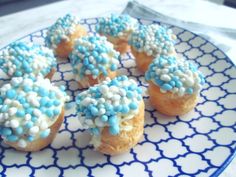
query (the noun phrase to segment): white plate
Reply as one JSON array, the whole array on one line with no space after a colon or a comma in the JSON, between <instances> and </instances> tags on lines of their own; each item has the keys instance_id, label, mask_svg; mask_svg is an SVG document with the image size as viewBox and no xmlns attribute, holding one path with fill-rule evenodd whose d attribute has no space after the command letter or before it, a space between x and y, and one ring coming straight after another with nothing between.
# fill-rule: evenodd
<instances>
[{"instance_id":1,"label":"white plate","mask_svg":"<svg viewBox=\"0 0 236 177\"><path fill-rule=\"evenodd\" d=\"M177 42L176 46L177 52L196 64L206 77L206 83L201 93L197 107L192 111L184 116L172 117L167 117L160 114L153 109L149 104L148 95L144 95L146 107L145 119L145 131L143 139L131 151L121 155L112 157L93 151L92 147L88 145L89 139L89 135L86 131L79 129L77 120L74 109L66 111L65 121L53 143L48 147L36 153L20 153L7 146L2 143L0 146L0 174L3 176L41 176L47 177L62 176L89 176L102 177L106 176L113 177L123 176L127 177L136 176L140 177L161 176L216 176L222 172L235 155L236 139L236 73L235 67L222 51L204 39L188 31L178 27L170 26L177 36ZM80 90L73 78L70 65L68 61L63 61L58 63L57 72L54 77L53 81L58 85L62 84L66 86L68 94L72 96L73 100ZM137 80L142 89L146 90L147 85L142 75L136 70L134 61L131 54L123 56L119 68L119 72ZM32 41L40 44L44 44L44 38L47 30L44 29L28 35L20 39L24 41ZM94 27L99 19L83 19L83 24L90 31L94 31ZM4 81L1 76L0 82Z\"/></svg>"}]
</instances>

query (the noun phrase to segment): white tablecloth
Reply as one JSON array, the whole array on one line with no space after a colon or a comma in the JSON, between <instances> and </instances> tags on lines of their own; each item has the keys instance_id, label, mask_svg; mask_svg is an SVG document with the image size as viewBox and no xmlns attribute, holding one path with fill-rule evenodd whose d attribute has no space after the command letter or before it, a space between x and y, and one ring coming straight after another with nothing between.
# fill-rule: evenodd
<instances>
[{"instance_id":1,"label":"white tablecloth","mask_svg":"<svg viewBox=\"0 0 236 177\"><path fill-rule=\"evenodd\" d=\"M15 40L34 31L48 26L54 22L58 17L62 16L66 13L71 13L83 18L106 16L112 13L121 13L125 7L128 1L126 0L98 0L100 1L92 0L69 0L67 1L62 1L20 12L0 17L0 22L1 26L0 33L0 48L1 48ZM228 7L211 3L207 1L199 0L177 0L179 1L171 0L139 0L138 2L142 3L151 8L161 13L186 21L201 23L213 26L236 29L236 25L235 21L236 17L236 10ZM232 47L226 54L236 63L236 41L224 36L217 36L217 38ZM236 170L236 157L221 175L221 177L234 177Z\"/></svg>"}]
</instances>

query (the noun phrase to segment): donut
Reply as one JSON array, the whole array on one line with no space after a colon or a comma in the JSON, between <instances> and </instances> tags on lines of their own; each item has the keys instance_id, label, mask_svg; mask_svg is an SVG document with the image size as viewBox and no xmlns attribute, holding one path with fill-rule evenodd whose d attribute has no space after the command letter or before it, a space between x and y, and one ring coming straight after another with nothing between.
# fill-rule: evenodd
<instances>
[{"instance_id":1,"label":"donut","mask_svg":"<svg viewBox=\"0 0 236 177\"><path fill-rule=\"evenodd\" d=\"M104 17L99 19L98 25L96 25L96 31L101 35L103 35L107 37L108 41L110 41L114 46L115 50L119 51L122 55L130 50L130 46L128 44L128 37L137 27L137 20L136 20L132 18L128 15L115 15L113 14L108 17L104 18Z\"/></svg>"},{"instance_id":2,"label":"donut","mask_svg":"<svg viewBox=\"0 0 236 177\"><path fill-rule=\"evenodd\" d=\"M56 58L55 58L52 50L46 47L39 45L31 43L19 42L15 42L11 44L10 43L9 48L8 48L4 50L0 53L0 70L6 74L9 78L16 77L21 77L25 75L27 75L34 74L35 76L40 75L41 75L46 78L51 79L56 70Z\"/></svg>"},{"instance_id":3,"label":"donut","mask_svg":"<svg viewBox=\"0 0 236 177\"><path fill-rule=\"evenodd\" d=\"M118 76L112 80L108 78L101 83L94 86L83 92L79 93L76 98L77 112L78 118L82 126L90 131L92 137L90 142L94 147L98 151L105 154L114 155L126 152L136 145L141 138L143 134L144 128L144 108L145 106L142 97L142 89L138 87L134 80L130 79L126 76Z\"/></svg>"},{"instance_id":4,"label":"donut","mask_svg":"<svg viewBox=\"0 0 236 177\"><path fill-rule=\"evenodd\" d=\"M4 142L6 144L16 149L16 150L29 152L38 151L43 148L47 146L52 142L58 131L64 119L64 103L70 98L66 94L63 87L57 87L50 83L49 79L45 79L40 76L35 77L33 76L29 76L25 77L13 77L10 82L4 85L0 89L0 135Z\"/></svg>"},{"instance_id":5,"label":"donut","mask_svg":"<svg viewBox=\"0 0 236 177\"><path fill-rule=\"evenodd\" d=\"M197 102L197 98L200 91L202 87L205 82L203 74L199 71L198 71L196 66L190 62L182 58L176 58L176 56L160 56L153 60L145 74L145 79L149 82L148 90L150 98L150 102L157 111L164 114L169 116L173 116L182 115L192 110L196 106Z\"/></svg>"},{"instance_id":6,"label":"donut","mask_svg":"<svg viewBox=\"0 0 236 177\"><path fill-rule=\"evenodd\" d=\"M45 37L45 42L48 47L52 48L55 54L56 55L61 58L67 58L71 52L73 48L75 40L83 36L87 35L86 29L82 26L79 24L79 20L74 16L68 14L60 18L48 29L46 39Z\"/></svg>"},{"instance_id":7,"label":"donut","mask_svg":"<svg viewBox=\"0 0 236 177\"><path fill-rule=\"evenodd\" d=\"M129 40L128 42L131 47L131 52L135 58L136 64L138 69L143 73L147 72L148 67L154 58L160 55L176 55L175 49L174 46L174 41L177 37L171 32L173 31L157 24L152 24L150 25L141 25L130 35Z\"/></svg>"},{"instance_id":8,"label":"donut","mask_svg":"<svg viewBox=\"0 0 236 177\"><path fill-rule=\"evenodd\" d=\"M70 56L70 59L73 70L74 75L76 80L81 88L86 88L94 85L103 81L106 77L113 78L117 75L116 71L118 67L119 61L119 56L120 58L119 52L115 51L112 44L106 40L106 37L96 35L94 36L90 35L90 36L83 37L77 40L75 44L74 48Z\"/></svg>"}]
</instances>

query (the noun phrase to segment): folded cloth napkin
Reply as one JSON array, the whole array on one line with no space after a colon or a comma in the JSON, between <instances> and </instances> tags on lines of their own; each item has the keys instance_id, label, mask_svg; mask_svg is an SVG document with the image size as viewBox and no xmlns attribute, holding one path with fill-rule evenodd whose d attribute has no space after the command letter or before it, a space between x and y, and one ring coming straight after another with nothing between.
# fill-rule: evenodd
<instances>
[{"instance_id":1,"label":"folded cloth napkin","mask_svg":"<svg viewBox=\"0 0 236 177\"><path fill-rule=\"evenodd\" d=\"M234 54L232 56L232 50L236 51L236 29L225 28L215 27L203 24L188 22L171 17L160 13L144 5L139 3L136 1L130 1L125 8L122 13L127 14L133 17L148 20L155 20L184 28L197 34L203 37L208 40L214 44L227 54L232 60L236 65L236 58Z\"/></svg>"}]
</instances>

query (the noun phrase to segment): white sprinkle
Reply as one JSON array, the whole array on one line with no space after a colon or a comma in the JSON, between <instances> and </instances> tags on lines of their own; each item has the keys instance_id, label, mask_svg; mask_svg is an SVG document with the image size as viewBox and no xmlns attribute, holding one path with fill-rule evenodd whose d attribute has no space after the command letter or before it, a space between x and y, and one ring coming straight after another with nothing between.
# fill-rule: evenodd
<instances>
[{"instance_id":1,"label":"white sprinkle","mask_svg":"<svg viewBox=\"0 0 236 177\"><path fill-rule=\"evenodd\" d=\"M39 127L37 126L33 126L31 129L30 127L29 134L34 135L38 133L39 131Z\"/></svg>"},{"instance_id":2,"label":"white sprinkle","mask_svg":"<svg viewBox=\"0 0 236 177\"><path fill-rule=\"evenodd\" d=\"M184 87L180 87L179 90L179 95L182 96L183 96L185 92L185 88Z\"/></svg>"},{"instance_id":3,"label":"white sprinkle","mask_svg":"<svg viewBox=\"0 0 236 177\"><path fill-rule=\"evenodd\" d=\"M30 114L26 114L25 117L26 122L27 121L31 120L31 115Z\"/></svg>"},{"instance_id":4,"label":"white sprinkle","mask_svg":"<svg viewBox=\"0 0 236 177\"><path fill-rule=\"evenodd\" d=\"M42 121L40 125L40 129L43 130L47 129L48 127L48 125L46 121Z\"/></svg>"},{"instance_id":5,"label":"white sprinkle","mask_svg":"<svg viewBox=\"0 0 236 177\"><path fill-rule=\"evenodd\" d=\"M168 82L172 79L171 78L170 76L166 74L162 74L160 78L162 80Z\"/></svg>"},{"instance_id":6,"label":"white sprinkle","mask_svg":"<svg viewBox=\"0 0 236 177\"><path fill-rule=\"evenodd\" d=\"M99 127L104 127L104 122L102 122L100 118L96 118L95 121L95 125Z\"/></svg>"},{"instance_id":7,"label":"white sprinkle","mask_svg":"<svg viewBox=\"0 0 236 177\"><path fill-rule=\"evenodd\" d=\"M21 138L18 142L18 146L22 148L25 148L27 145L26 141L22 139Z\"/></svg>"},{"instance_id":8,"label":"white sprinkle","mask_svg":"<svg viewBox=\"0 0 236 177\"><path fill-rule=\"evenodd\" d=\"M109 90L108 86L104 85L103 84L100 88L100 92L103 94L106 94Z\"/></svg>"},{"instance_id":9,"label":"white sprinkle","mask_svg":"<svg viewBox=\"0 0 236 177\"><path fill-rule=\"evenodd\" d=\"M190 87L194 85L194 80L190 77L188 78L186 78L185 82L188 87Z\"/></svg>"},{"instance_id":10,"label":"white sprinkle","mask_svg":"<svg viewBox=\"0 0 236 177\"><path fill-rule=\"evenodd\" d=\"M15 107L13 107L9 109L8 112L10 116L12 116L17 112L17 108Z\"/></svg>"},{"instance_id":11,"label":"white sprinkle","mask_svg":"<svg viewBox=\"0 0 236 177\"><path fill-rule=\"evenodd\" d=\"M102 109L99 109L99 114L102 115L106 113L106 110L104 108L100 108Z\"/></svg>"},{"instance_id":12,"label":"white sprinkle","mask_svg":"<svg viewBox=\"0 0 236 177\"><path fill-rule=\"evenodd\" d=\"M33 113L34 113L35 116L40 117L42 114L40 110L38 109L34 109Z\"/></svg>"},{"instance_id":13,"label":"white sprinkle","mask_svg":"<svg viewBox=\"0 0 236 177\"><path fill-rule=\"evenodd\" d=\"M4 104L6 105L10 105L12 102L12 100L11 100L7 98L7 99L4 100Z\"/></svg>"},{"instance_id":14,"label":"white sprinkle","mask_svg":"<svg viewBox=\"0 0 236 177\"><path fill-rule=\"evenodd\" d=\"M10 122L10 126L13 128L17 128L19 125L19 121L15 119L12 119Z\"/></svg>"}]
</instances>

